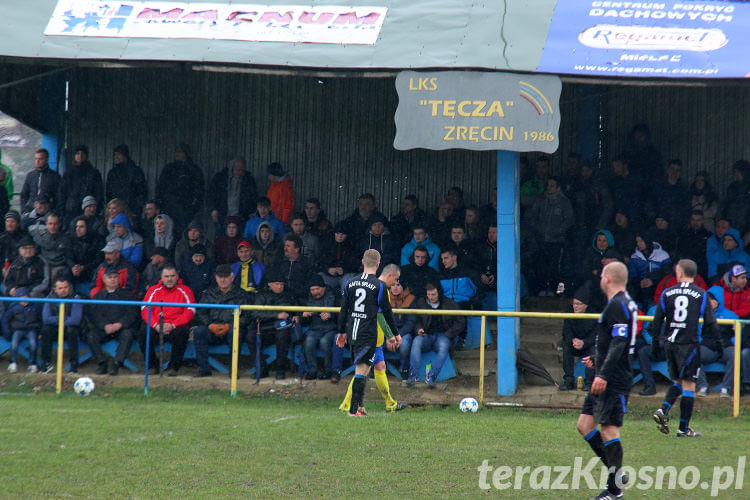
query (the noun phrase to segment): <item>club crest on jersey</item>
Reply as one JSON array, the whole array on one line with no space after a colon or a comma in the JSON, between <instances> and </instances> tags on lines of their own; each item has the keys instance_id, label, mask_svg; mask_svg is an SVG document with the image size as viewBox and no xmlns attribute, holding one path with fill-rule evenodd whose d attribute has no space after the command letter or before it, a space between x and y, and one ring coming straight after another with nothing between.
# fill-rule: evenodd
<instances>
[{"instance_id":1,"label":"club crest on jersey","mask_svg":"<svg viewBox=\"0 0 750 500\"><path fill-rule=\"evenodd\" d=\"M627 337L628 335L628 325L624 324L614 324L611 331L612 337Z\"/></svg>"}]
</instances>

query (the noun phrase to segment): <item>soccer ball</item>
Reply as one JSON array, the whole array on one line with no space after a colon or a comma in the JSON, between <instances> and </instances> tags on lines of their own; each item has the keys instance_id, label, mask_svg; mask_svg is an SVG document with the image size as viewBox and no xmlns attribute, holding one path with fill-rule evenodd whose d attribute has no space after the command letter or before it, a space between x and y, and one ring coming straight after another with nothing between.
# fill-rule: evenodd
<instances>
[{"instance_id":1,"label":"soccer ball","mask_svg":"<svg viewBox=\"0 0 750 500\"><path fill-rule=\"evenodd\" d=\"M474 413L478 411L478 402L474 398L468 397L462 400L459 405L460 411L466 413Z\"/></svg>"},{"instance_id":2,"label":"soccer ball","mask_svg":"<svg viewBox=\"0 0 750 500\"><path fill-rule=\"evenodd\" d=\"M94 391L95 385L92 379L88 377L82 377L78 378L74 384L74 392L79 395L84 396L88 396Z\"/></svg>"}]
</instances>

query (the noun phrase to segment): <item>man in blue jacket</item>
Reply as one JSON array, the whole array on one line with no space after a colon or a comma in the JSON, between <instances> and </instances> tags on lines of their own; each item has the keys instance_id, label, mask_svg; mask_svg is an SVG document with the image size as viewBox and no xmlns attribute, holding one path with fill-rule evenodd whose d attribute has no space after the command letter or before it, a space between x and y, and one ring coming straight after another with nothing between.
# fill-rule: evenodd
<instances>
[{"instance_id":1,"label":"man in blue jacket","mask_svg":"<svg viewBox=\"0 0 750 500\"><path fill-rule=\"evenodd\" d=\"M41 360L43 373L49 373L55 369L51 361L52 344L58 337L59 313L59 303L49 302L44 304L42 312L43 325L42 330ZM71 373L78 373L78 345L83 323L83 304L66 304L65 308L64 329L64 335L68 345L68 353ZM74 294L72 286L68 278L60 276L54 281L53 290L48 297L52 299L62 298L79 299L80 297ZM63 346L58 346L59 350Z\"/></svg>"},{"instance_id":2,"label":"man in blue jacket","mask_svg":"<svg viewBox=\"0 0 750 500\"><path fill-rule=\"evenodd\" d=\"M432 268L437 271L438 267L440 252L440 248L430 238L425 224L417 223L412 226L413 237L407 244L402 247L401 254L401 266L405 266L411 263L410 259L416 247L421 246L425 247L428 253L429 257L428 265Z\"/></svg>"}]
</instances>

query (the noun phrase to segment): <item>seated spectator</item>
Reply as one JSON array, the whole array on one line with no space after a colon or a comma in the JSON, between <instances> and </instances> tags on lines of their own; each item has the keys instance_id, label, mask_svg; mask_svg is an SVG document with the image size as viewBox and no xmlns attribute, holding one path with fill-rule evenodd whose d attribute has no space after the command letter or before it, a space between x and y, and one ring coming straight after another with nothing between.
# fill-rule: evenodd
<instances>
[{"instance_id":1,"label":"seated spectator","mask_svg":"<svg viewBox=\"0 0 750 500\"><path fill-rule=\"evenodd\" d=\"M233 327L233 309L227 309L197 308L195 316L196 325L192 329L198 367L195 377L206 377L212 374L208 359L208 349L209 345L227 344L231 348L234 336ZM200 295L200 302L205 304L240 305L248 304L248 295L233 283L235 278L229 265L223 264L216 267L214 278L215 282ZM244 311L240 316L239 337L243 338L250 322L250 314Z\"/></svg>"},{"instance_id":2,"label":"seated spectator","mask_svg":"<svg viewBox=\"0 0 750 500\"><path fill-rule=\"evenodd\" d=\"M214 257L217 265L228 264L232 264L238 261L236 250L237 246L243 238L239 233L239 229L241 222L241 218L234 216L229 216L224 220L225 228L225 234L217 238L214 243Z\"/></svg>"},{"instance_id":3,"label":"seated spectator","mask_svg":"<svg viewBox=\"0 0 750 500\"><path fill-rule=\"evenodd\" d=\"M2 317L2 325L5 336L11 339L10 362L8 366L8 372L13 373L18 370L18 353L20 342L24 339L28 340L29 361L28 372L33 373L39 372L36 361L37 353L37 340L42 328L41 303L16 302L9 305L8 309ZM29 297L29 290L24 287L18 287L16 297Z\"/></svg>"},{"instance_id":4,"label":"seated spectator","mask_svg":"<svg viewBox=\"0 0 750 500\"><path fill-rule=\"evenodd\" d=\"M334 229L333 224L328 220L325 212L321 208L321 204L319 199L314 197L306 199L304 211L306 231L316 236L323 244L322 240L331 236Z\"/></svg>"},{"instance_id":5,"label":"seated spectator","mask_svg":"<svg viewBox=\"0 0 750 500\"><path fill-rule=\"evenodd\" d=\"M615 215L615 223L611 231L613 238L613 246L621 255L630 256L635 250L635 238L637 230L633 225L627 209L619 209Z\"/></svg>"},{"instance_id":6,"label":"seated spectator","mask_svg":"<svg viewBox=\"0 0 750 500\"><path fill-rule=\"evenodd\" d=\"M145 258L149 260L154 248L159 247L165 248L168 252L170 258L173 258L175 249L177 242L177 238L174 232L174 223L171 217L166 214L157 214L153 220L153 231L149 234L144 243L145 251Z\"/></svg>"},{"instance_id":7,"label":"seated spectator","mask_svg":"<svg viewBox=\"0 0 750 500\"><path fill-rule=\"evenodd\" d=\"M440 283L442 290L442 294L456 303L463 309L469 309L479 302L480 297L478 295L480 281L477 273L473 269L463 265L459 265L457 253L454 248L449 248L441 252L441 261L443 265L443 269L440 273Z\"/></svg>"},{"instance_id":8,"label":"seated spectator","mask_svg":"<svg viewBox=\"0 0 750 500\"><path fill-rule=\"evenodd\" d=\"M691 212L700 211L703 217L704 227L709 233L714 230L715 225L715 221L718 216L718 196L715 191L709 180L708 172L704 170L696 173L694 181L689 189L691 197Z\"/></svg>"},{"instance_id":9,"label":"seated spectator","mask_svg":"<svg viewBox=\"0 0 750 500\"><path fill-rule=\"evenodd\" d=\"M107 203L106 212L106 217L108 237L114 234L114 230L113 219L120 214L125 214L128 218L131 227L135 227L137 220L130 211L128 207L127 202L119 198L114 198Z\"/></svg>"},{"instance_id":10,"label":"seated spectator","mask_svg":"<svg viewBox=\"0 0 750 500\"><path fill-rule=\"evenodd\" d=\"M103 243L103 237L96 233L90 232L87 225L87 219L83 216L78 216L70 223L73 236L67 263L69 276L76 292L87 297L90 295L92 278L98 262L102 260L101 250Z\"/></svg>"},{"instance_id":11,"label":"seated spectator","mask_svg":"<svg viewBox=\"0 0 750 500\"><path fill-rule=\"evenodd\" d=\"M98 214L98 208L99 206L96 199L92 196L86 196L82 202L83 217L86 219L89 230L90 231L103 237L107 237L108 231L107 224L104 218Z\"/></svg>"},{"instance_id":12,"label":"seated spectator","mask_svg":"<svg viewBox=\"0 0 750 500\"><path fill-rule=\"evenodd\" d=\"M703 335L700 344L700 352L701 368L698 373L698 379L696 383L696 396L706 396L710 390L703 366L719 361L725 365L725 371L719 394L729 396L729 390L733 387L734 369L734 349L733 345L734 335L733 326L718 324L714 331L718 335ZM712 286L707 293L707 297L717 319L738 319L738 315L724 306L724 289L720 286Z\"/></svg>"},{"instance_id":13,"label":"seated spectator","mask_svg":"<svg viewBox=\"0 0 750 500\"><path fill-rule=\"evenodd\" d=\"M648 242L641 233L636 235L636 250L631 256L628 266L629 287L634 293L633 298L643 310L650 308L655 287L663 277L671 268L671 261L668 253L663 250L658 242Z\"/></svg>"},{"instance_id":14,"label":"seated spectator","mask_svg":"<svg viewBox=\"0 0 750 500\"><path fill-rule=\"evenodd\" d=\"M672 228L667 213L659 213L654 220L654 224L647 232L651 241L658 241L661 245L664 251L671 253L676 250L677 240L677 232Z\"/></svg>"},{"instance_id":15,"label":"seated spectator","mask_svg":"<svg viewBox=\"0 0 750 500\"><path fill-rule=\"evenodd\" d=\"M407 381L409 374L410 348L413 339L416 320L416 314L394 314L394 318L399 332L392 332L401 336L401 346L399 347L400 361L400 368L402 379ZM411 292L408 287L404 287L398 280L389 289L389 297L392 309L412 309L416 308L417 299Z\"/></svg>"},{"instance_id":16,"label":"seated spectator","mask_svg":"<svg viewBox=\"0 0 750 500\"><path fill-rule=\"evenodd\" d=\"M284 255L283 259L271 268L276 270L276 274L284 278L286 291L294 296L297 302L301 302L307 297L308 291L307 282L314 270L307 258L301 255L301 250L302 242L296 235L288 234L284 239L283 251Z\"/></svg>"},{"instance_id":17,"label":"seated spectator","mask_svg":"<svg viewBox=\"0 0 750 500\"><path fill-rule=\"evenodd\" d=\"M285 171L281 164L277 162L273 162L267 166L267 172L270 185L268 190L266 196L271 202L271 209L285 225L291 224L291 218L295 211L294 198L294 194L291 177Z\"/></svg>"},{"instance_id":18,"label":"seated spectator","mask_svg":"<svg viewBox=\"0 0 750 500\"><path fill-rule=\"evenodd\" d=\"M292 342L292 330L299 330L299 316L295 313L284 311L254 311L253 316L258 321L261 340L261 346L276 344L276 379L284 379L289 365L287 353ZM284 274L273 268L268 271L266 279L267 287L258 293L255 298L255 305L278 306L283 305L294 306L298 304L294 294L286 291ZM256 329L251 325L247 333L247 342L250 352L250 359L255 359L256 341ZM261 376L265 376L266 369L262 360L261 365Z\"/></svg>"},{"instance_id":19,"label":"seated spectator","mask_svg":"<svg viewBox=\"0 0 750 500\"><path fill-rule=\"evenodd\" d=\"M698 267L698 271L700 275L707 276L707 263L705 251L708 239L711 237L711 233L705 229L702 212L693 210L690 215L690 220L687 227L678 232L677 240L676 253L695 262Z\"/></svg>"},{"instance_id":20,"label":"seated spectator","mask_svg":"<svg viewBox=\"0 0 750 500\"><path fill-rule=\"evenodd\" d=\"M391 218L390 225L393 232L397 236L402 247L413 238L412 231L417 225L426 231L428 221L425 212L419 207L417 197L413 194L409 194L402 200L401 211ZM401 265L406 265L403 261Z\"/></svg>"},{"instance_id":21,"label":"seated spectator","mask_svg":"<svg viewBox=\"0 0 750 500\"><path fill-rule=\"evenodd\" d=\"M497 223L498 214L497 207L497 190L496 186L491 189L489 199L487 204L483 206L480 210L481 220L486 224Z\"/></svg>"},{"instance_id":22,"label":"seated spectator","mask_svg":"<svg viewBox=\"0 0 750 500\"><path fill-rule=\"evenodd\" d=\"M355 249L353 244L349 238L347 232L347 228L344 224L340 223L335 227L333 240L329 240L328 246L324 248L322 257L323 277L327 287L333 290L339 291L343 289L343 284L349 275L356 272L359 268L361 256Z\"/></svg>"},{"instance_id":23,"label":"seated spectator","mask_svg":"<svg viewBox=\"0 0 750 500\"><path fill-rule=\"evenodd\" d=\"M453 214L454 218L463 221L465 216L465 206L463 196L463 191L460 187L456 186L452 186L448 191L445 196L445 200L453 205Z\"/></svg>"},{"instance_id":24,"label":"seated spectator","mask_svg":"<svg viewBox=\"0 0 750 500\"><path fill-rule=\"evenodd\" d=\"M480 281L480 292L484 297L481 308L485 310L497 310L497 230L496 223L493 221L488 227L486 240L476 247L475 254L476 252Z\"/></svg>"},{"instance_id":25,"label":"seated spectator","mask_svg":"<svg viewBox=\"0 0 750 500\"><path fill-rule=\"evenodd\" d=\"M36 254L36 247L33 241L30 237L26 236L19 241L18 246L18 251L19 255L12 261L5 274L3 285L5 293L10 296L15 296L17 288L21 287L26 288L29 292L29 296L38 298L43 297L48 293L50 282L50 275L49 266L45 263L43 259Z\"/></svg>"},{"instance_id":26,"label":"seated spectator","mask_svg":"<svg viewBox=\"0 0 750 500\"><path fill-rule=\"evenodd\" d=\"M385 265L398 263L400 250L397 238L388 232L385 225L386 221L384 217L371 216L371 226L368 235L360 239L358 250L361 256L366 250L371 249L377 250L381 256L379 273Z\"/></svg>"},{"instance_id":27,"label":"seated spectator","mask_svg":"<svg viewBox=\"0 0 750 500\"><path fill-rule=\"evenodd\" d=\"M605 229L600 229L594 235L593 240L591 245L584 254L584 272L582 276L582 280L588 279L593 275L598 275L602 268L601 263L602 256L610 248L614 248L615 240L611 232Z\"/></svg>"},{"instance_id":28,"label":"seated spectator","mask_svg":"<svg viewBox=\"0 0 750 500\"><path fill-rule=\"evenodd\" d=\"M568 318L563 321L562 339L563 373L563 384L558 388L562 391L572 390L576 388L576 383L574 372L575 358L588 356L594 353L596 330L596 320L583 318ZM572 312L578 314L586 313L591 299L590 288L585 285L577 289L572 300ZM594 377L594 370L586 368L585 385L589 387Z\"/></svg>"},{"instance_id":29,"label":"seated spectator","mask_svg":"<svg viewBox=\"0 0 750 500\"><path fill-rule=\"evenodd\" d=\"M273 230L271 224L264 221L257 227L256 234L252 241L252 250L253 258L268 268L274 266L280 259L283 252L283 242Z\"/></svg>"},{"instance_id":30,"label":"seated spectator","mask_svg":"<svg viewBox=\"0 0 750 500\"><path fill-rule=\"evenodd\" d=\"M733 263L739 263L746 267L750 265L750 256L742 249L740 234L738 230L732 228L725 231L721 239L722 248L711 253L707 253L707 258L709 281L713 282L729 270Z\"/></svg>"},{"instance_id":31,"label":"seated spectator","mask_svg":"<svg viewBox=\"0 0 750 500\"><path fill-rule=\"evenodd\" d=\"M301 214L296 214L291 216L290 228L292 233L299 237L302 242L302 255L307 258L316 269L318 266L320 254L320 244L318 238L314 235L306 230L305 219L305 215Z\"/></svg>"},{"instance_id":32,"label":"seated spectator","mask_svg":"<svg viewBox=\"0 0 750 500\"><path fill-rule=\"evenodd\" d=\"M334 374L332 368L332 357L334 344L337 331L337 320L335 314L327 312L303 312L301 316L301 326L308 326L305 336L304 345L304 350L306 365L306 371L304 378L308 380L319 379L323 380L332 378ZM317 274L312 274L308 283L309 295L304 301L302 305L314 307L336 307L337 303L335 295L328 290L322 277ZM319 369L317 358L317 349L322 351L324 360L323 369Z\"/></svg>"},{"instance_id":33,"label":"seated spectator","mask_svg":"<svg viewBox=\"0 0 750 500\"><path fill-rule=\"evenodd\" d=\"M69 234L61 230L62 222L59 215L54 212L50 212L46 220L46 228L35 233L34 238L36 244L39 250L40 256L47 264L50 268L50 277L53 282L59 273L63 272L67 266L71 251L72 243L72 239Z\"/></svg>"},{"instance_id":34,"label":"seated spectator","mask_svg":"<svg viewBox=\"0 0 750 500\"><path fill-rule=\"evenodd\" d=\"M552 177L547 179L544 194L539 197L529 209L526 214L526 226L527 230L533 231L541 249L540 256L540 273L538 287L539 296L549 296L554 295L554 289L558 288L558 283L562 281L561 268L566 233L574 221L574 216L571 203L561 192L557 178Z\"/></svg>"},{"instance_id":35,"label":"seated spectator","mask_svg":"<svg viewBox=\"0 0 750 500\"><path fill-rule=\"evenodd\" d=\"M413 226L411 230L413 236L411 240L402 247L400 265L404 266L408 265L416 247L421 246L425 248L429 256L428 265L432 268L437 271L438 267L440 253L440 249L430 238L427 227L423 224L418 223Z\"/></svg>"},{"instance_id":36,"label":"seated spectator","mask_svg":"<svg viewBox=\"0 0 750 500\"><path fill-rule=\"evenodd\" d=\"M95 269L91 292L91 296L95 295L104 288L104 275L108 268L113 267L117 269L120 276L119 286L129 292L135 295L138 289L138 272L132 264L122 257L121 252L121 242L117 239L108 242L102 250L105 260Z\"/></svg>"},{"instance_id":37,"label":"seated spectator","mask_svg":"<svg viewBox=\"0 0 750 500\"><path fill-rule=\"evenodd\" d=\"M271 203L269 199L265 197L260 197L257 202L257 209L254 216L246 222L243 235L246 240L250 240L257 235L257 230L261 223L266 222L271 225L276 235L283 237L286 232L286 228L284 223L276 217L271 209Z\"/></svg>"},{"instance_id":38,"label":"seated spectator","mask_svg":"<svg viewBox=\"0 0 750 500\"><path fill-rule=\"evenodd\" d=\"M263 264L254 260L252 256L252 251L250 243L243 240L237 246L238 261L232 265L232 270L234 277L234 284L244 291L255 296L260 289L266 269Z\"/></svg>"},{"instance_id":39,"label":"seated spectator","mask_svg":"<svg viewBox=\"0 0 750 500\"><path fill-rule=\"evenodd\" d=\"M134 232L127 216L123 213L116 215L112 220L113 228L113 235L110 235L109 240L119 240L121 243L121 255L136 268L140 267L143 260L143 238L138 234Z\"/></svg>"},{"instance_id":40,"label":"seated spectator","mask_svg":"<svg viewBox=\"0 0 750 500\"><path fill-rule=\"evenodd\" d=\"M425 383L430 387L435 387L437 378L448 356L452 341L463 333L466 327L466 318L459 316L416 315L415 334L410 349L409 376L406 385L412 385L420 379L421 357L423 352L434 350L437 354L432 363L432 367L426 375ZM429 282L426 286L426 297L418 300L417 309L459 310L458 305L452 300L442 295L439 287Z\"/></svg>"},{"instance_id":41,"label":"seated spectator","mask_svg":"<svg viewBox=\"0 0 750 500\"><path fill-rule=\"evenodd\" d=\"M742 264L734 264L722 277L718 285L724 289L724 294L723 303L726 308L736 314L742 319L750 318L750 289L747 285L746 267Z\"/></svg>"},{"instance_id":42,"label":"seated spectator","mask_svg":"<svg viewBox=\"0 0 750 500\"><path fill-rule=\"evenodd\" d=\"M118 374L126 359L137 334L139 317L137 306L123 306L111 304L94 303L87 306L87 316L93 327L88 331L87 338L92 354L98 365L97 374L103 374L108 373L113 376ZM97 300L118 301L133 301L133 293L120 287L120 277L119 270L115 267L108 267L104 274L104 288L97 293L93 298ZM107 359L100 345L115 339L119 341L114 360L109 368Z\"/></svg>"},{"instance_id":43,"label":"seated spectator","mask_svg":"<svg viewBox=\"0 0 750 500\"><path fill-rule=\"evenodd\" d=\"M436 270L429 266L429 256L427 248L420 245L415 248L409 260L409 264L401 268L401 281L405 287L409 288L417 299L425 296L425 287L427 283L438 283L440 280L440 275Z\"/></svg>"},{"instance_id":44,"label":"seated spectator","mask_svg":"<svg viewBox=\"0 0 750 500\"><path fill-rule=\"evenodd\" d=\"M66 304L64 314L64 337L67 342L68 347L69 373L78 373L79 349L79 339L84 330L83 304L76 303L74 304ZM49 373L54 370L54 366L51 362L52 343L58 338L59 316L59 303L45 302L42 311L43 326L41 332L42 339L41 346L42 373ZM53 289L47 297L51 299L81 299L75 292L71 284L66 277L60 276L53 282Z\"/></svg>"},{"instance_id":45,"label":"seated spectator","mask_svg":"<svg viewBox=\"0 0 750 500\"><path fill-rule=\"evenodd\" d=\"M464 219L464 227L467 239L471 241L475 245L477 241L481 241L485 238L487 225L481 220L479 208L475 205L470 205L466 207Z\"/></svg>"},{"instance_id":46,"label":"seated spectator","mask_svg":"<svg viewBox=\"0 0 750 500\"><path fill-rule=\"evenodd\" d=\"M198 244L191 248L192 255L190 260L185 262L180 271L184 284L192 289L194 296L200 296L214 281L214 277L215 263L206 256L207 251L204 245Z\"/></svg>"},{"instance_id":47,"label":"seated spectator","mask_svg":"<svg viewBox=\"0 0 750 500\"><path fill-rule=\"evenodd\" d=\"M665 274L656 286L653 298L653 303L655 304L659 302L662 292L667 288L678 284L679 283L676 277L676 272L675 268L677 264L676 262L672 267L671 272ZM708 286L700 274L697 274L694 279L694 284L704 290L708 290Z\"/></svg>"},{"instance_id":48,"label":"seated spectator","mask_svg":"<svg viewBox=\"0 0 750 500\"><path fill-rule=\"evenodd\" d=\"M26 231L22 230L20 224L20 214L14 210L9 210L4 217L4 232L0 233L0 258L4 264L3 275L5 275L10 264L18 254L18 244L21 239L27 235Z\"/></svg>"},{"instance_id":49,"label":"seated spectator","mask_svg":"<svg viewBox=\"0 0 750 500\"><path fill-rule=\"evenodd\" d=\"M176 245L174 254L175 258L175 264L180 267L191 258L191 250L195 245L202 244L206 249L208 259L213 257L212 253L208 249L213 248L213 245L205 239L203 227L199 222L194 221L189 224L182 237Z\"/></svg>"},{"instance_id":50,"label":"seated spectator","mask_svg":"<svg viewBox=\"0 0 750 500\"><path fill-rule=\"evenodd\" d=\"M165 340L172 344L167 376L177 376L183 362L184 353L187 346L189 333L189 326L194 316L194 311L193 307L169 306L151 306L150 316L152 336L149 345L149 358L159 365L155 352L155 346L158 342L158 336L163 334ZM173 264L166 264L162 269L162 275L159 283L149 288L143 300L145 302L194 304L195 300L191 289L182 283L177 270ZM146 328L142 328L139 340L142 352L146 354ZM149 321L148 306L141 306L141 317L144 322Z\"/></svg>"},{"instance_id":51,"label":"seated spectator","mask_svg":"<svg viewBox=\"0 0 750 500\"><path fill-rule=\"evenodd\" d=\"M382 221L386 220L385 216L376 209L375 200L374 196L369 193L364 193L359 196L357 203L357 209L347 218L340 223L346 228L346 232L353 241L357 242L368 234L374 218Z\"/></svg>"},{"instance_id":52,"label":"seated spectator","mask_svg":"<svg viewBox=\"0 0 750 500\"><path fill-rule=\"evenodd\" d=\"M48 197L44 195L40 195L34 203L34 207L32 211L24 215L21 225L21 228L32 236L45 228L46 217L50 210L51 205Z\"/></svg>"},{"instance_id":53,"label":"seated spectator","mask_svg":"<svg viewBox=\"0 0 750 500\"><path fill-rule=\"evenodd\" d=\"M653 342L660 338L660 332L653 331L652 322L644 322L641 334L637 336L635 346L637 359L639 360L639 369L643 377L643 389L639 391L639 395L646 396L656 394L656 389L654 376L652 366L654 362L662 361L666 360L663 348L658 349L655 354L653 348ZM652 316L656 311L656 305L652 305L648 310L647 315ZM661 326L663 331L664 325Z\"/></svg>"},{"instance_id":54,"label":"seated spectator","mask_svg":"<svg viewBox=\"0 0 750 500\"><path fill-rule=\"evenodd\" d=\"M451 242L455 247L457 254L459 263L468 267L476 267L476 257L474 254L474 242L468 239L463 224L457 221L451 224Z\"/></svg>"},{"instance_id":55,"label":"seated spectator","mask_svg":"<svg viewBox=\"0 0 750 500\"><path fill-rule=\"evenodd\" d=\"M146 266L140 275L137 294L139 296L143 296L150 287L157 284L161 278L162 270L165 264L169 263L169 252L164 247L155 247L151 255L150 262Z\"/></svg>"}]
</instances>

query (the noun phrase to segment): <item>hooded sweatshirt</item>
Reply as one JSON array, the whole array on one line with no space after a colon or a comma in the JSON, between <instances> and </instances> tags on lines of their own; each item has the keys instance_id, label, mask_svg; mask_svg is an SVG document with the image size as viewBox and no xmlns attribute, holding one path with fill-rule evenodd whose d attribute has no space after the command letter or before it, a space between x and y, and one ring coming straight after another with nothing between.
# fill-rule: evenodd
<instances>
[{"instance_id":1,"label":"hooded sweatshirt","mask_svg":"<svg viewBox=\"0 0 750 500\"><path fill-rule=\"evenodd\" d=\"M729 276L729 271L722 276L719 285L724 291L723 299L724 306L731 311L737 314L740 318L744 319L750 317L750 287L746 286L741 289L733 287Z\"/></svg>"},{"instance_id":2,"label":"hooded sweatshirt","mask_svg":"<svg viewBox=\"0 0 750 500\"><path fill-rule=\"evenodd\" d=\"M709 277L714 277L722 271L719 267L720 265L735 262L742 264L746 267L750 267L750 257L743 249L742 239L738 230L733 228L726 231L722 238L728 235L732 237L737 242L738 246L732 251L726 251L721 244L714 252L707 252L708 268L708 273Z\"/></svg>"},{"instance_id":3,"label":"hooded sweatshirt","mask_svg":"<svg viewBox=\"0 0 750 500\"><path fill-rule=\"evenodd\" d=\"M713 350L721 351L723 348L728 347L733 344L733 339L734 335L732 326L728 325L718 325L718 329L713 330L718 333L718 336L702 336L701 344ZM737 314L725 307L724 298L725 300L725 291L721 286L717 285L708 289L708 293L716 299L718 306L714 313L716 319L738 319Z\"/></svg>"},{"instance_id":4,"label":"hooded sweatshirt","mask_svg":"<svg viewBox=\"0 0 750 500\"><path fill-rule=\"evenodd\" d=\"M124 226L128 232L124 237L118 237L113 233L108 239L120 238L122 245L121 255L136 268L140 267L143 257L143 241L142 237L133 231L130 221L126 214L121 213L112 218L112 224Z\"/></svg>"},{"instance_id":5,"label":"hooded sweatshirt","mask_svg":"<svg viewBox=\"0 0 750 500\"><path fill-rule=\"evenodd\" d=\"M273 229L272 225L268 222L264 221L259 224L252 242L252 250L253 258L267 267L271 267L277 263L282 253L282 243ZM271 229L270 236L267 242L263 243L260 237L260 230L263 226Z\"/></svg>"},{"instance_id":6,"label":"hooded sweatshirt","mask_svg":"<svg viewBox=\"0 0 750 500\"><path fill-rule=\"evenodd\" d=\"M401 251L401 267L410 264L410 259L416 247L421 245L427 249L428 255L430 258L428 265L437 271L440 268L438 267L440 252L440 248L428 236L424 242L419 243L413 238L405 245L403 247Z\"/></svg>"},{"instance_id":7,"label":"hooded sweatshirt","mask_svg":"<svg viewBox=\"0 0 750 500\"><path fill-rule=\"evenodd\" d=\"M629 280L641 279L654 276L662 267L670 263L670 258L668 253L662 249L661 245L657 242L653 242L650 246L647 242L646 250L643 252L637 249L632 255L628 267Z\"/></svg>"}]
</instances>

